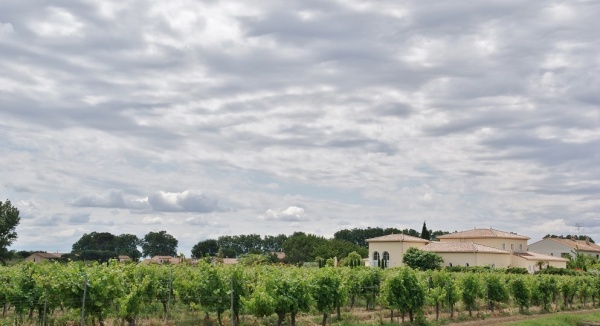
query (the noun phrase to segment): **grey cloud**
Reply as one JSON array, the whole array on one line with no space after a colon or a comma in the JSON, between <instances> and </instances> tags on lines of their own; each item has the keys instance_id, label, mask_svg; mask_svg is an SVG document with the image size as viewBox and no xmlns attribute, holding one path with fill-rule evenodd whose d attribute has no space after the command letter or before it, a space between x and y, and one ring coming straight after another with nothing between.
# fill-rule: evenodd
<instances>
[{"instance_id":1,"label":"grey cloud","mask_svg":"<svg viewBox=\"0 0 600 326\"><path fill-rule=\"evenodd\" d=\"M55 226L59 225L62 221L62 218L59 216L53 216L49 217L40 217L33 220L33 224L37 226Z\"/></svg>"},{"instance_id":2,"label":"grey cloud","mask_svg":"<svg viewBox=\"0 0 600 326\"><path fill-rule=\"evenodd\" d=\"M71 216L68 218L68 222L72 224L86 224L90 222L90 215L92 214L86 213L81 213L79 214L75 214Z\"/></svg>"},{"instance_id":3,"label":"grey cloud","mask_svg":"<svg viewBox=\"0 0 600 326\"><path fill-rule=\"evenodd\" d=\"M6 186L18 192L31 193L35 191L30 187L25 185L13 184L9 184Z\"/></svg>"},{"instance_id":4,"label":"grey cloud","mask_svg":"<svg viewBox=\"0 0 600 326\"><path fill-rule=\"evenodd\" d=\"M335 193L303 191L304 202L321 203L331 197L356 204L350 213L373 208L363 206L367 192L382 210L369 222L373 225L411 223L415 216L439 215L468 217L452 229L460 229L488 211L506 221L505 227L521 225L529 216L539 216L540 224L549 219L570 220L570 216L589 216L598 210L598 112L600 80L597 65L600 3L594 1L532 2L496 0L482 2L410 1L341 2L316 0L235 2L225 7L218 1L159 2L134 0L119 3L114 16L102 14L100 6L112 7L113 2L53 1L50 5L71 14L81 25L78 35L45 37L33 29L35 24L48 21L53 11L33 0L5 0L0 11L0 138L0 164L15 172L20 167L39 179L27 183L18 174L0 171L7 193L18 202L35 193L48 217L54 214L56 198L72 198L69 215L34 220L42 224L84 223L77 227L90 232L88 207L117 208L120 216L107 216L120 222L132 219L138 224L163 224L173 228L200 225L209 235L216 227L204 213L230 211L232 226L226 232L267 232L266 222L246 227L244 213L232 211L225 198L197 191L155 193L144 199L151 189L192 189L195 184L211 185L216 193L243 199L247 208L274 207L295 190L329 186ZM436 195L436 205L415 205L411 191L413 174L415 184L429 184ZM285 185L266 194L252 190L250 196L239 189L262 189L248 173L257 173L269 182ZM275 209L268 221L301 222L309 219ZM315 214L329 217L339 212L335 202ZM196 38L216 21L227 21L228 26L216 26L217 32ZM89 165L95 163L94 152L106 171L95 175ZM210 6L211 18L188 6ZM91 189L90 194L72 197L72 189ZM191 20L182 19L178 14L200 14ZM64 139L80 131L82 140ZM474 189L468 195L453 185ZM203 213L187 219L181 212ZM245 5L253 10L234 12ZM180 223L169 223L176 213ZM88 134L99 142L87 143ZM407 194L397 189L406 183Z\"/></svg>"},{"instance_id":5,"label":"grey cloud","mask_svg":"<svg viewBox=\"0 0 600 326\"><path fill-rule=\"evenodd\" d=\"M88 195L82 196L74 200L71 204L72 206L81 207L93 207L116 208L122 208L141 209L147 206L147 205L144 201L136 200L125 199L122 191L118 190L112 190L108 193L103 195Z\"/></svg>"},{"instance_id":6,"label":"grey cloud","mask_svg":"<svg viewBox=\"0 0 600 326\"><path fill-rule=\"evenodd\" d=\"M410 115L413 110L410 105L403 103L389 103L387 104L381 105L375 108L374 111L384 116L402 117L406 117Z\"/></svg>"},{"instance_id":7,"label":"grey cloud","mask_svg":"<svg viewBox=\"0 0 600 326\"><path fill-rule=\"evenodd\" d=\"M179 193L158 192L148 197L148 202L152 209L159 212L193 212L204 213L228 211L228 208L222 206L218 198L196 191L186 191Z\"/></svg>"},{"instance_id":8,"label":"grey cloud","mask_svg":"<svg viewBox=\"0 0 600 326\"><path fill-rule=\"evenodd\" d=\"M567 143L559 139L542 139L524 134L526 135L507 135L483 141L482 144L487 146L496 150L498 153L489 155L497 159L506 158L515 159L532 160L544 165L558 165L573 161L577 164L594 161L598 155L594 150L600 147L600 141L593 141L585 143Z\"/></svg>"}]
</instances>

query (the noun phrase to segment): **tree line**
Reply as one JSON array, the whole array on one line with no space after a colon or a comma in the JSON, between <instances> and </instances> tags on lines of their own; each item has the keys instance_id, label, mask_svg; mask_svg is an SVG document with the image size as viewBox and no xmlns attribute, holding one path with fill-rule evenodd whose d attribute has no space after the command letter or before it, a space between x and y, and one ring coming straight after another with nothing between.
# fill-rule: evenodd
<instances>
[{"instance_id":1,"label":"tree line","mask_svg":"<svg viewBox=\"0 0 600 326\"><path fill-rule=\"evenodd\" d=\"M588 241L592 243L595 243L593 239L590 237L586 235L569 235L571 234L564 235L560 235L548 234L544 236L543 239L550 238L566 239L575 240L579 240Z\"/></svg>"}]
</instances>

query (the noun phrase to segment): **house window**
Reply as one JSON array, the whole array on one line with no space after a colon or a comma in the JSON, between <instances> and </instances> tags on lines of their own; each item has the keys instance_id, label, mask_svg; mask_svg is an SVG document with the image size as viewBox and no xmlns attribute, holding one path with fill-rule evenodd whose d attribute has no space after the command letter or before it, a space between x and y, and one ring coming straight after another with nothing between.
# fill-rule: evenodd
<instances>
[{"instance_id":1,"label":"house window","mask_svg":"<svg viewBox=\"0 0 600 326\"><path fill-rule=\"evenodd\" d=\"M449 267L452 267L453 266L451 262L449 263Z\"/></svg>"},{"instance_id":2,"label":"house window","mask_svg":"<svg viewBox=\"0 0 600 326\"><path fill-rule=\"evenodd\" d=\"M373 254L373 266L379 267L379 262L380 256L378 252L376 250Z\"/></svg>"},{"instance_id":3,"label":"house window","mask_svg":"<svg viewBox=\"0 0 600 326\"><path fill-rule=\"evenodd\" d=\"M466 263L465 266L468 267L470 266L469 263Z\"/></svg>"},{"instance_id":4,"label":"house window","mask_svg":"<svg viewBox=\"0 0 600 326\"><path fill-rule=\"evenodd\" d=\"M495 268L496 267L494 262L491 266L493 268Z\"/></svg>"},{"instance_id":5,"label":"house window","mask_svg":"<svg viewBox=\"0 0 600 326\"><path fill-rule=\"evenodd\" d=\"M389 267L389 263L390 257L389 259L389 254L386 250L383 254L383 259L384 267Z\"/></svg>"},{"instance_id":6,"label":"house window","mask_svg":"<svg viewBox=\"0 0 600 326\"><path fill-rule=\"evenodd\" d=\"M502 243L502 249L505 250L506 248L506 244L504 243Z\"/></svg>"},{"instance_id":7,"label":"house window","mask_svg":"<svg viewBox=\"0 0 600 326\"><path fill-rule=\"evenodd\" d=\"M521 244L519 244L519 250L522 251L523 251L523 245Z\"/></svg>"},{"instance_id":8,"label":"house window","mask_svg":"<svg viewBox=\"0 0 600 326\"><path fill-rule=\"evenodd\" d=\"M511 244L511 250L514 250L514 244Z\"/></svg>"},{"instance_id":9,"label":"house window","mask_svg":"<svg viewBox=\"0 0 600 326\"><path fill-rule=\"evenodd\" d=\"M550 253L551 256L553 256L553 253Z\"/></svg>"}]
</instances>

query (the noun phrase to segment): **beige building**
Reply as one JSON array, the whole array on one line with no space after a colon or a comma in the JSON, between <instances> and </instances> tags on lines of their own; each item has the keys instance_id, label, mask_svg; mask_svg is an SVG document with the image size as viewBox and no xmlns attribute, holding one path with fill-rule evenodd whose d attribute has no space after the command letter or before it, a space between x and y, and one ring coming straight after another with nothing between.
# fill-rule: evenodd
<instances>
[{"instance_id":1,"label":"beige building","mask_svg":"<svg viewBox=\"0 0 600 326\"><path fill-rule=\"evenodd\" d=\"M548 255L558 257L564 257L569 256L574 257L576 253L586 254L600 259L600 246L589 241L583 240L564 239L556 238L545 238L529 245L529 250Z\"/></svg>"},{"instance_id":2,"label":"beige building","mask_svg":"<svg viewBox=\"0 0 600 326\"><path fill-rule=\"evenodd\" d=\"M369 261L367 265L377 267L380 263L387 267L396 267L403 266L403 257L407 250L412 247L421 248L425 246L429 241L424 239L402 234L392 234L365 240L369 245Z\"/></svg>"},{"instance_id":3,"label":"beige building","mask_svg":"<svg viewBox=\"0 0 600 326\"><path fill-rule=\"evenodd\" d=\"M60 253L44 253L40 252L38 253L34 253L24 259L26 261L31 261L37 263L45 261L54 261L59 259L64 254Z\"/></svg>"},{"instance_id":4,"label":"beige building","mask_svg":"<svg viewBox=\"0 0 600 326\"><path fill-rule=\"evenodd\" d=\"M431 242L420 238L399 234L394 234L366 240L369 244L369 266L377 266L380 261L387 267L403 266L402 260L405 253L410 247L414 247L439 254L444 259L443 266L487 266L498 268L518 267L525 268L531 273L539 269L539 265L561 268L566 268L567 259L536 252L528 251L527 241L531 238L511 232L490 229L475 229L439 236L439 241Z\"/></svg>"},{"instance_id":5,"label":"beige building","mask_svg":"<svg viewBox=\"0 0 600 326\"><path fill-rule=\"evenodd\" d=\"M500 268L506 268L511 266L511 252L493 247L480 244L473 242L443 242L432 242L422 248L423 250L438 253L444 260L444 266L490 266Z\"/></svg>"},{"instance_id":6,"label":"beige building","mask_svg":"<svg viewBox=\"0 0 600 326\"><path fill-rule=\"evenodd\" d=\"M511 264L512 267L526 268L530 273L532 273L540 269L540 263L544 269L548 266L556 268L566 268L567 259L559 257L551 256L539 253L529 251L527 252L517 252L513 253Z\"/></svg>"}]
</instances>

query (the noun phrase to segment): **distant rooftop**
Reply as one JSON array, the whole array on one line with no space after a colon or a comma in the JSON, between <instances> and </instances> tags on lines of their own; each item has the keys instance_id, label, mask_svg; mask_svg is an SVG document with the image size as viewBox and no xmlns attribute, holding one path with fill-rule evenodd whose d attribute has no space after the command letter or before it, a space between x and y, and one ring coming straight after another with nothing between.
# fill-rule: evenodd
<instances>
[{"instance_id":1,"label":"distant rooftop","mask_svg":"<svg viewBox=\"0 0 600 326\"><path fill-rule=\"evenodd\" d=\"M515 255L523 258L527 260L540 261L567 261L569 260L561 257L553 256L527 251L529 252L514 252Z\"/></svg>"},{"instance_id":2,"label":"distant rooftop","mask_svg":"<svg viewBox=\"0 0 600 326\"><path fill-rule=\"evenodd\" d=\"M421 249L425 251L436 252L447 252L451 253L456 252L479 252L483 253L504 254L510 254L511 252L492 247L479 244L472 242L432 242L421 248Z\"/></svg>"},{"instance_id":3,"label":"distant rooftop","mask_svg":"<svg viewBox=\"0 0 600 326\"><path fill-rule=\"evenodd\" d=\"M600 245L584 240L565 239L557 238L546 238L542 240L550 240L567 246L577 250L584 251L596 252L600 252Z\"/></svg>"},{"instance_id":4,"label":"distant rooftop","mask_svg":"<svg viewBox=\"0 0 600 326\"><path fill-rule=\"evenodd\" d=\"M366 238L366 242L415 242L428 243L429 241L421 238L403 234L388 234L390 235L386 235L378 237L367 239Z\"/></svg>"},{"instance_id":5,"label":"distant rooftop","mask_svg":"<svg viewBox=\"0 0 600 326\"><path fill-rule=\"evenodd\" d=\"M493 238L512 239L529 240L530 238L525 236L519 235L513 232L507 232L494 229L490 228L488 229L476 229L464 231L443 235L436 237L439 239L452 239L475 238Z\"/></svg>"}]
</instances>

